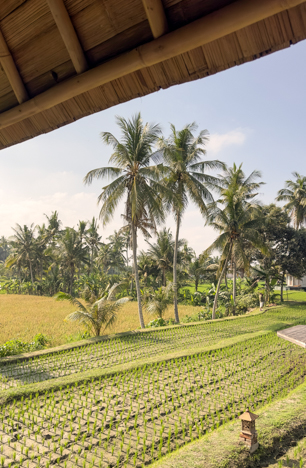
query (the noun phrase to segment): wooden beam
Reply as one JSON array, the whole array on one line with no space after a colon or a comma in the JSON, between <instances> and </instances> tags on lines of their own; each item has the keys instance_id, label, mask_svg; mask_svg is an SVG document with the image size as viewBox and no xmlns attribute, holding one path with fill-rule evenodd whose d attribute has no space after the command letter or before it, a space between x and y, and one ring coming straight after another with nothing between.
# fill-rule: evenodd
<instances>
[{"instance_id":1,"label":"wooden beam","mask_svg":"<svg viewBox=\"0 0 306 468\"><path fill-rule=\"evenodd\" d=\"M206 16L160 38L139 47L127 53L123 54L80 75L69 79L53 87L28 101L0 114L0 130L39 113L86 92L136 71L164 61L239 30L264 19L305 2L305 0L255 0L239 0L224 8Z\"/></svg>"},{"instance_id":2,"label":"wooden beam","mask_svg":"<svg viewBox=\"0 0 306 468\"><path fill-rule=\"evenodd\" d=\"M88 68L88 64L83 50L71 21L70 17L65 7L63 0L47 0L49 7L58 28L61 36L64 42L73 64L75 69L78 74L85 72Z\"/></svg>"},{"instance_id":3,"label":"wooden beam","mask_svg":"<svg viewBox=\"0 0 306 468\"><path fill-rule=\"evenodd\" d=\"M12 56L9 50L6 42L0 29L0 61L6 76L12 88L19 103L20 104L28 100L29 98L28 94L18 71Z\"/></svg>"},{"instance_id":4,"label":"wooden beam","mask_svg":"<svg viewBox=\"0 0 306 468\"><path fill-rule=\"evenodd\" d=\"M168 32L168 24L163 5L161 0L142 0L143 5L148 19L153 36L155 39L162 36Z\"/></svg>"}]
</instances>

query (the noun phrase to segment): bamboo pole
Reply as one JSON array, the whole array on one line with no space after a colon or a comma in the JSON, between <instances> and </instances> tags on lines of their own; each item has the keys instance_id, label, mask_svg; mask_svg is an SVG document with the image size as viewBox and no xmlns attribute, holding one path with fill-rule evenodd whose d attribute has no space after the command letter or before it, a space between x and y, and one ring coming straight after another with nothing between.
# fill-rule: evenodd
<instances>
[{"instance_id":1,"label":"bamboo pole","mask_svg":"<svg viewBox=\"0 0 306 468\"><path fill-rule=\"evenodd\" d=\"M71 21L70 17L65 7L63 0L47 0L48 5L52 14L65 45L75 68L76 72L79 74L85 72L88 68L87 61L83 50Z\"/></svg>"},{"instance_id":2,"label":"bamboo pole","mask_svg":"<svg viewBox=\"0 0 306 468\"><path fill-rule=\"evenodd\" d=\"M20 104L28 100L29 98L28 94L14 62L13 58L8 48L7 44L0 29L0 61L6 76L12 88L19 103Z\"/></svg>"},{"instance_id":3,"label":"bamboo pole","mask_svg":"<svg viewBox=\"0 0 306 468\"><path fill-rule=\"evenodd\" d=\"M163 5L161 0L142 0L143 5L148 19L153 36L155 39L162 36L168 32L168 24Z\"/></svg>"},{"instance_id":4,"label":"bamboo pole","mask_svg":"<svg viewBox=\"0 0 306 468\"><path fill-rule=\"evenodd\" d=\"M28 101L0 114L0 129L5 128L77 96L109 82L141 69L161 62L218 39L285 10L296 6L305 2L305 0L255 0L239 0L223 8L162 37L121 55L82 74L60 83Z\"/></svg>"}]
</instances>

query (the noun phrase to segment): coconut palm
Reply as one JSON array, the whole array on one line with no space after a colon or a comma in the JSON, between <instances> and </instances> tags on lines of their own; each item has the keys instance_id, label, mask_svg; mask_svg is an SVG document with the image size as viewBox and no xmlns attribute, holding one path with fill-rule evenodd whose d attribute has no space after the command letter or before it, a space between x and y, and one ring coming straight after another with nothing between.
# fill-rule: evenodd
<instances>
[{"instance_id":1,"label":"coconut palm","mask_svg":"<svg viewBox=\"0 0 306 468\"><path fill-rule=\"evenodd\" d=\"M201 257L196 257L189 265L189 274L190 276L193 280L195 284L195 290L197 293L198 289L199 283L202 276L208 273L214 273L218 269L218 265L213 262L211 258L207 258L206 256L199 256Z\"/></svg>"},{"instance_id":2,"label":"coconut palm","mask_svg":"<svg viewBox=\"0 0 306 468\"><path fill-rule=\"evenodd\" d=\"M29 227L25 225L23 227L18 224L13 229L15 235L11 237L10 241L11 249L11 253L6 260L6 266L9 267L16 265L19 273L23 265L27 265L29 269L32 284L34 281L33 264L35 257L35 245L34 226L33 222Z\"/></svg>"},{"instance_id":3,"label":"coconut palm","mask_svg":"<svg viewBox=\"0 0 306 468\"><path fill-rule=\"evenodd\" d=\"M57 249L55 254L58 258L58 262L62 265L63 269L69 272L69 291L70 295L72 295L74 283L74 278L76 271L82 263L89 265L88 253L88 249L83 245L82 240L77 231L72 228L66 228L62 236L60 237L58 249Z\"/></svg>"},{"instance_id":4,"label":"coconut palm","mask_svg":"<svg viewBox=\"0 0 306 468\"><path fill-rule=\"evenodd\" d=\"M297 230L305 223L306 219L306 177L301 175L296 172L292 173L296 180L294 181L288 179L285 183L285 188L280 190L276 199L278 201L286 201L288 202L283 206L292 218L294 222L294 226Z\"/></svg>"},{"instance_id":5,"label":"coconut palm","mask_svg":"<svg viewBox=\"0 0 306 468\"><path fill-rule=\"evenodd\" d=\"M221 282L224 276L230 260L232 261L234 268L233 293L233 299L235 302L235 283L236 263L237 261L244 266L245 270L248 271L249 265L249 260L245 253L245 247L251 245L260 249L263 253L267 253L267 249L258 231L259 227L262 225L263 219L258 201L254 200L261 183L254 181L262 175L257 171L253 171L247 178L242 170L242 164L238 168L234 163L233 168L227 169L224 174L224 187L221 191L220 199L209 206L208 211L207 223L221 233L217 238L205 252L208 256L213 251L218 250L222 252L219 270L219 277L214 301L212 317L214 319ZM219 204L223 205L222 209Z\"/></svg>"},{"instance_id":6,"label":"coconut palm","mask_svg":"<svg viewBox=\"0 0 306 468\"><path fill-rule=\"evenodd\" d=\"M145 310L149 313L155 315L159 318L163 318L163 316L168 306L173 298L173 284L169 282L167 286L163 286L159 288L155 291L149 292L146 293L143 300Z\"/></svg>"},{"instance_id":7,"label":"coconut palm","mask_svg":"<svg viewBox=\"0 0 306 468\"><path fill-rule=\"evenodd\" d=\"M102 167L89 172L84 179L85 184L90 184L94 178L98 179L108 177L115 180L103 188L102 192L97 199L102 205L100 212L100 217L105 225L111 220L118 205L121 201L125 200L125 218L130 223L132 236L132 243L134 267L140 325L144 328L137 261L137 231L140 227L142 220L146 219L154 225L164 220L164 213L160 195L166 191L158 181L160 176L160 166L150 166L153 146L157 141L161 131L159 125L144 124L139 113L129 121L121 117L117 117L117 122L122 134L120 142L115 136L108 132L103 132L101 136L104 143L113 147L113 153L110 158L109 162L114 163L114 167Z\"/></svg>"},{"instance_id":8,"label":"coconut palm","mask_svg":"<svg viewBox=\"0 0 306 468\"><path fill-rule=\"evenodd\" d=\"M172 209L176 222L176 228L173 267L173 289L175 322L179 324L179 319L177 301L177 259L179 236L179 232L184 212L188 205L189 199L198 207L203 215L206 213L206 203L210 203L214 200L210 190L219 186L219 179L206 173L207 170L218 168L225 168L224 164L217 160L209 161L203 161L202 158L207 153L204 147L208 139L208 134L207 130L201 131L198 136L194 136L197 126L194 122L185 126L182 130L178 131L173 124L171 127L171 136L167 139L162 138L159 143L160 151L165 167L165 177L164 182L171 190L174 196L168 199L168 209Z\"/></svg>"},{"instance_id":9,"label":"coconut palm","mask_svg":"<svg viewBox=\"0 0 306 468\"><path fill-rule=\"evenodd\" d=\"M122 285L120 284L114 284L109 290L107 288L102 298L92 304L88 303L86 306L75 298L68 294L60 292L54 296L57 300L69 300L71 304L77 307L77 310L68 315L65 319L65 321L77 322L80 324L85 326L95 334L95 336L100 336L103 325L104 327L103 331L114 324L117 319L118 312L123 304L130 300L130 298L126 297L116 300L115 297Z\"/></svg>"},{"instance_id":10,"label":"coconut palm","mask_svg":"<svg viewBox=\"0 0 306 468\"><path fill-rule=\"evenodd\" d=\"M157 233L157 238L156 243L153 244L147 241L146 241L150 247L148 251L149 255L155 263L157 267L162 273L162 285L166 287L166 273L173 269L174 250L175 244L172 233L171 233L170 229L165 228ZM178 248L182 247L187 240L181 239L177 242Z\"/></svg>"},{"instance_id":11,"label":"coconut palm","mask_svg":"<svg viewBox=\"0 0 306 468\"><path fill-rule=\"evenodd\" d=\"M86 231L85 237L85 241L90 251L90 273L92 273L93 267L93 263L95 256L96 256L101 245L101 237L98 232L98 230L99 226L97 221L94 216L90 222L89 221L89 226L87 230Z\"/></svg>"},{"instance_id":12,"label":"coconut palm","mask_svg":"<svg viewBox=\"0 0 306 468\"><path fill-rule=\"evenodd\" d=\"M4 262L9 255L10 251L10 249L8 239L6 239L3 235L0 239L0 261Z\"/></svg>"},{"instance_id":13,"label":"coconut palm","mask_svg":"<svg viewBox=\"0 0 306 468\"><path fill-rule=\"evenodd\" d=\"M100 249L96 258L96 262L99 267L103 267L104 271L107 273L114 269L113 273L124 269L125 265L125 259L122 253L116 250L111 243L103 244Z\"/></svg>"}]
</instances>

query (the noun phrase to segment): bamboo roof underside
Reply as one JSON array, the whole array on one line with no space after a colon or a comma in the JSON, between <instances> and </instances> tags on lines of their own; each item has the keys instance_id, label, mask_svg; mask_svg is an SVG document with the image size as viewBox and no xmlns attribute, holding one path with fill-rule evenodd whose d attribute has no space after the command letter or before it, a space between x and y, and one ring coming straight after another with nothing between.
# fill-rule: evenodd
<instances>
[{"instance_id":1,"label":"bamboo roof underside","mask_svg":"<svg viewBox=\"0 0 306 468\"><path fill-rule=\"evenodd\" d=\"M199 79L256 59L288 47L306 38L306 1L218 39L150 66L147 66L84 92L39 112L6 126L0 127L0 149L7 147L60 127L88 115L171 86ZM5 0L0 3L0 29L25 89L24 95L30 100L57 86L63 82L77 76L76 66L50 9L51 0ZM146 0L63 0L80 45L84 69L92 70L118 56L154 40L145 6ZM163 27L166 35L216 11L233 4L234 0L162 0L162 6L167 22ZM3 63L0 72L0 118L6 119L7 111L18 107L21 101L17 98Z\"/></svg>"}]
</instances>

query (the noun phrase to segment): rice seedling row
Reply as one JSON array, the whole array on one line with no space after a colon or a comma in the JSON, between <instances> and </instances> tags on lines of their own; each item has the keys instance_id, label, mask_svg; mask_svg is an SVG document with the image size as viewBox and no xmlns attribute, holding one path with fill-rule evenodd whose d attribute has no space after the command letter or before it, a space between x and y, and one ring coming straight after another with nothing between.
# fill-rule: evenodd
<instances>
[{"instance_id":1,"label":"rice seedling row","mask_svg":"<svg viewBox=\"0 0 306 468\"><path fill-rule=\"evenodd\" d=\"M296 323L305 320L305 313L303 308L296 307L292 309L275 309L263 315L241 318L237 320L211 323L204 323L193 326L156 330L145 333L138 333L128 336L113 338L94 344L57 353L23 360L13 364L8 363L0 364L0 390L4 390L9 388L65 376L96 368L111 368L117 365L180 350L185 350L212 345L224 339L229 338L251 332L255 332L273 326L278 323Z\"/></svg>"},{"instance_id":2,"label":"rice seedling row","mask_svg":"<svg viewBox=\"0 0 306 468\"><path fill-rule=\"evenodd\" d=\"M219 350L144 366L103 378L70 386L57 391L50 391L42 395L32 395L1 408L0 425L0 467L48 467L119 468L142 467L202 435L241 413L248 407L255 412L257 407L270 401L278 395L283 395L303 381L306 371L306 350L269 334Z\"/></svg>"}]
</instances>

